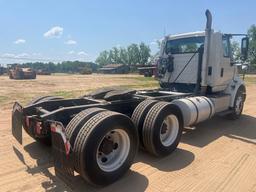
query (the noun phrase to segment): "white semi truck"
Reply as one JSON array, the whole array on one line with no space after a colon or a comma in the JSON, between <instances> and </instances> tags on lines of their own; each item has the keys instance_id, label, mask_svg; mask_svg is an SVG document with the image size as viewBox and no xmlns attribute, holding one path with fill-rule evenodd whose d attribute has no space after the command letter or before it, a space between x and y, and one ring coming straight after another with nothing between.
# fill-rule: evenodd
<instances>
[{"instance_id":1,"label":"white semi truck","mask_svg":"<svg viewBox=\"0 0 256 192\"><path fill-rule=\"evenodd\" d=\"M194 102L189 98L173 101L175 103L181 107L188 107L181 111L183 111L185 122L191 122L188 124L184 123L187 127L193 120L185 119L189 116L193 117L197 109L198 113L198 116L205 115L206 110L211 111L210 116L212 116L216 113L225 112L227 117L234 119L238 118L241 114L246 96L246 91L244 83L237 72L237 63L234 62L232 57L231 42L231 38L234 36L245 36L242 40L241 44L242 58L241 56L242 62L246 60L248 55L248 45L249 41L246 34L224 34L220 32L214 32L211 27L212 17L210 12L206 10L207 22L205 31L195 32L176 35L166 36L161 47L159 65L159 75L161 87L171 89L177 92L191 92L201 97L193 97ZM202 105L198 99L205 100L209 102L203 102L207 105ZM199 121L209 119L205 117ZM197 103L195 106L193 102ZM198 119L195 123L199 122Z\"/></svg>"},{"instance_id":2,"label":"white semi truck","mask_svg":"<svg viewBox=\"0 0 256 192\"><path fill-rule=\"evenodd\" d=\"M72 99L65 99L53 96L45 96L37 98L24 107L16 102L13 107L12 120L12 134L22 144L22 128L38 142L52 144L55 170L58 175L70 177L77 171L86 181L94 185L104 186L114 182L127 172L133 161L139 146L154 156L166 156L176 149L180 141L184 127L193 126L218 114L233 119L239 118L242 112L246 94L245 85L237 73L237 65L232 59L230 40L233 36L243 34L225 34L213 31L211 27L212 20L211 13L206 10L207 22L205 31L166 36L162 43L158 65L158 75L161 88L150 90L124 90L109 88L101 89L83 97ZM248 36L242 38L241 45L242 61L247 60L248 44Z\"/></svg>"}]
</instances>

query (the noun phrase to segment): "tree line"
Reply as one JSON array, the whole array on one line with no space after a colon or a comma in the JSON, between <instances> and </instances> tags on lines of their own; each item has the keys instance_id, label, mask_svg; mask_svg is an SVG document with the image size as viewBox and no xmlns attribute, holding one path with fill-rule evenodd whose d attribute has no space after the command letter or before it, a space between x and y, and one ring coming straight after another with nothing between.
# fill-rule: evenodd
<instances>
[{"instance_id":1,"label":"tree line","mask_svg":"<svg viewBox=\"0 0 256 192\"><path fill-rule=\"evenodd\" d=\"M92 62L73 61L64 61L62 62L56 63L50 62L46 63L40 62L31 62L20 64L19 66L23 67L27 67L31 68L35 70L41 70L54 73L79 73L84 70L91 70L92 72L96 72L98 67L98 65Z\"/></svg>"},{"instance_id":2,"label":"tree line","mask_svg":"<svg viewBox=\"0 0 256 192\"><path fill-rule=\"evenodd\" d=\"M113 47L112 49L101 52L95 62L101 66L103 66L109 64L125 64L130 66L141 65L146 65L148 62L151 55L150 56L151 51L149 47L145 43L141 42L140 44L136 44L134 43L126 47L127 48L121 47Z\"/></svg>"}]
</instances>

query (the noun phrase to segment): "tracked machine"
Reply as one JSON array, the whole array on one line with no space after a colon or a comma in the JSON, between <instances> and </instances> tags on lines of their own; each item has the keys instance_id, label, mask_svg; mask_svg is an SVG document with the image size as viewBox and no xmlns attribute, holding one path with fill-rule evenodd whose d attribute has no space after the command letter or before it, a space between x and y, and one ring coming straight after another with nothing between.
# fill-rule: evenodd
<instances>
[{"instance_id":1,"label":"tracked machine","mask_svg":"<svg viewBox=\"0 0 256 192\"><path fill-rule=\"evenodd\" d=\"M207 9L206 13L207 21L205 31L166 36L161 45L160 57L157 68L160 88L151 90L124 90L109 88L100 89L88 95L73 99L65 99L53 96L46 96L35 99L23 108L17 101L13 106L12 119L12 134L22 144L22 127L32 137L39 142L51 144L56 174L61 175L72 176L75 172L80 174L86 181L94 185L104 186L112 183L125 174L132 164L139 146L152 155L161 157L171 154L177 147L181 139L183 128L195 125L216 115L221 115L234 120L240 117L246 97L246 91L244 83L237 73L237 63L233 62L230 44L230 40L233 36L243 34L225 34L213 31L211 27L212 19L211 14ZM245 34L241 41L242 62L247 59L248 45L248 38Z\"/></svg>"}]
</instances>

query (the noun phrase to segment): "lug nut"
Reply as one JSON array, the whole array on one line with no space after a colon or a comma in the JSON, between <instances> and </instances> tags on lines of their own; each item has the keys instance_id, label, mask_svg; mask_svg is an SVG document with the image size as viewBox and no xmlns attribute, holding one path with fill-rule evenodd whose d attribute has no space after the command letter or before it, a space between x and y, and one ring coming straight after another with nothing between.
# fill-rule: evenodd
<instances>
[{"instance_id":1,"label":"lug nut","mask_svg":"<svg viewBox=\"0 0 256 192\"><path fill-rule=\"evenodd\" d=\"M113 147L113 148L115 151L118 147L118 143L115 143Z\"/></svg>"},{"instance_id":2,"label":"lug nut","mask_svg":"<svg viewBox=\"0 0 256 192\"><path fill-rule=\"evenodd\" d=\"M104 164L108 159L106 157L102 157L104 158L101 158L101 160Z\"/></svg>"}]
</instances>

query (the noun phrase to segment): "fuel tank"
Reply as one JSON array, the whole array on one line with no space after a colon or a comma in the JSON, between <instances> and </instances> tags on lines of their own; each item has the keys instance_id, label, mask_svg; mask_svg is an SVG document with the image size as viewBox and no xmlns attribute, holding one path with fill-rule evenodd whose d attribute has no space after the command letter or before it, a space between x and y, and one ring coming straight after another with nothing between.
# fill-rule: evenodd
<instances>
[{"instance_id":1,"label":"fuel tank","mask_svg":"<svg viewBox=\"0 0 256 192\"><path fill-rule=\"evenodd\" d=\"M191 97L179 99L172 101L172 103L176 105L181 109L183 116L184 122L184 126L186 127L191 126L208 119L212 117L215 113L214 105L212 101L208 98L203 96L199 96L197 97Z\"/></svg>"}]
</instances>

